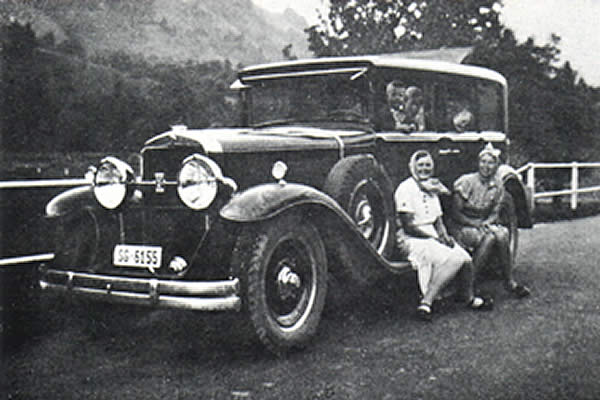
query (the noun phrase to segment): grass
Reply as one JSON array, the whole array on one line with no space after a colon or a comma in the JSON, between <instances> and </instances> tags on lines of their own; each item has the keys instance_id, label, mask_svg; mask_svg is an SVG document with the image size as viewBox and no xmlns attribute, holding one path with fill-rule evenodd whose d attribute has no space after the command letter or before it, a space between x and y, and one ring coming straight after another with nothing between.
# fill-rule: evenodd
<instances>
[{"instance_id":1,"label":"grass","mask_svg":"<svg viewBox=\"0 0 600 400\"><path fill-rule=\"evenodd\" d=\"M600 214L600 200L594 196L587 196L579 199L576 210L571 209L569 198L560 198L560 201L554 202L536 202L535 208L533 212L533 218L535 223L544 223L557 221L577 219Z\"/></svg>"}]
</instances>

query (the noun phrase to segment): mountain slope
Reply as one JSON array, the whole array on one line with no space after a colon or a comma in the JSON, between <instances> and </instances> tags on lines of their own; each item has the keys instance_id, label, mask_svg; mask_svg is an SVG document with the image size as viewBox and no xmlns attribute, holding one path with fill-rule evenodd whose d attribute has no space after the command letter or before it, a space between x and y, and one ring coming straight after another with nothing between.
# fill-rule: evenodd
<instances>
[{"instance_id":1,"label":"mountain slope","mask_svg":"<svg viewBox=\"0 0 600 400\"><path fill-rule=\"evenodd\" d=\"M290 9L278 15L261 9L248 0L69 0L26 3L15 0L2 1L3 14L14 16L23 22L30 21L40 38L51 32L57 42L68 40L80 43L89 55L118 51L135 54L141 54L156 61L180 62L191 59L202 61L227 59L233 63L249 64L283 59L282 50L287 44L292 44L292 53L302 57L308 56L306 35L303 31L306 21Z\"/></svg>"}]
</instances>

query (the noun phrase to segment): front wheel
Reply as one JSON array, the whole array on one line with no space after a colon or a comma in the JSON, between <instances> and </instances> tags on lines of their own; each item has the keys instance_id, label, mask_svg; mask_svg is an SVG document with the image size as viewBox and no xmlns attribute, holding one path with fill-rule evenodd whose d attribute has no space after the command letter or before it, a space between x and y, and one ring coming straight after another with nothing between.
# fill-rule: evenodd
<instances>
[{"instance_id":1,"label":"front wheel","mask_svg":"<svg viewBox=\"0 0 600 400\"><path fill-rule=\"evenodd\" d=\"M233 263L241 262L233 268L238 271L242 284L245 308L252 326L260 341L270 350L277 354L281 354L295 347L301 347L315 334L325 302L327 285L327 261L325 248L318 231L313 225L297 216L283 216L264 222L257 226L245 227L237 242Z\"/></svg>"}]
</instances>

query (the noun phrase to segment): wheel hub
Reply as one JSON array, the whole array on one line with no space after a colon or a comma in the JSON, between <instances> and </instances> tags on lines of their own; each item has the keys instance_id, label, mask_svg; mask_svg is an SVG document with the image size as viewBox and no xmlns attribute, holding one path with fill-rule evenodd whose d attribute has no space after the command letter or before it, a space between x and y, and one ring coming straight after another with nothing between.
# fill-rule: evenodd
<instances>
[{"instance_id":1,"label":"wheel hub","mask_svg":"<svg viewBox=\"0 0 600 400\"><path fill-rule=\"evenodd\" d=\"M314 294L316 282L314 266L311 261L310 250L299 241L287 240L280 244L272 256L274 261L267 270L266 293L266 300L271 316L282 329L292 329L304 319L310 310L311 300Z\"/></svg>"},{"instance_id":2,"label":"wheel hub","mask_svg":"<svg viewBox=\"0 0 600 400\"><path fill-rule=\"evenodd\" d=\"M371 205L366 197L359 201L356 207L355 211L354 218L359 229L363 236L368 239L370 238L374 230L374 223Z\"/></svg>"},{"instance_id":3,"label":"wheel hub","mask_svg":"<svg viewBox=\"0 0 600 400\"><path fill-rule=\"evenodd\" d=\"M300 276L292 270L287 260L283 260L280 264L280 270L277 276L277 287L279 295L282 300L287 300L293 298L297 296L301 288L302 284Z\"/></svg>"}]
</instances>

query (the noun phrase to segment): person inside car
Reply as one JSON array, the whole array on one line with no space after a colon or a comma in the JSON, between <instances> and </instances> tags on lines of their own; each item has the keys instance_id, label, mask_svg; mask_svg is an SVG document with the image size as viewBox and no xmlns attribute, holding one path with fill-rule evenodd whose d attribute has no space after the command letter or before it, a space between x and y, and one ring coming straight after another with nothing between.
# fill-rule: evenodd
<instances>
[{"instance_id":1,"label":"person inside car","mask_svg":"<svg viewBox=\"0 0 600 400\"><path fill-rule=\"evenodd\" d=\"M425 128L424 99L422 90L416 86L412 86L406 87L404 83L395 79L387 84L386 89L386 95L389 112L390 117L384 116L389 121L391 116L392 125L386 127L392 130L397 130L408 133L418 131L423 131Z\"/></svg>"},{"instance_id":2,"label":"person inside car","mask_svg":"<svg viewBox=\"0 0 600 400\"><path fill-rule=\"evenodd\" d=\"M463 175L456 180L454 184L453 206L449 228L452 234L462 246L471 252L476 273L481 271L485 263L488 262L493 251L497 251L500 259L506 289L517 297L522 298L530 295L530 290L525 286L517 283L513 277L513 265L510 248L509 231L507 227L500 224L499 218L502 199L504 195L504 189L497 173L500 159L500 150L493 147L489 142L479 154L479 171Z\"/></svg>"},{"instance_id":3,"label":"person inside car","mask_svg":"<svg viewBox=\"0 0 600 400\"><path fill-rule=\"evenodd\" d=\"M468 130L473 120L473 114L465 107L460 110L453 118L452 120L455 131L459 133L462 133Z\"/></svg>"},{"instance_id":4,"label":"person inside car","mask_svg":"<svg viewBox=\"0 0 600 400\"><path fill-rule=\"evenodd\" d=\"M388 129L395 130L397 126L403 123L406 118L404 101L406 88L404 82L397 80L395 80L388 83L385 90L386 96L386 100L388 108L384 114L383 121Z\"/></svg>"},{"instance_id":5,"label":"person inside car","mask_svg":"<svg viewBox=\"0 0 600 400\"><path fill-rule=\"evenodd\" d=\"M471 256L450 237L442 220L442 209L438 194L450 194L449 190L436 178L433 178L434 163L431 154L424 150L419 150L412 155L409 163L410 177L402 182L397 188L394 195L396 209L402 228L397 231L397 244L400 250L406 254L417 274L419 286L422 296L421 302L417 309L417 318L430 322L432 315L432 306L434 301L450 281L460 272L461 276L462 295L461 299L467 302L468 306L474 310L489 310L493 308L493 299L475 296L473 287L474 279Z\"/></svg>"},{"instance_id":6,"label":"person inside car","mask_svg":"<svg viewBox=\"0 0 600 400\"><path fill-rule=\"evenodd\" d=\"M418 86L409 86L405 92L405 102L406 124L408 124L408 130L413 131L420 132L425 130L425 121L424 98L423 92Z\"/></svg>"}]
</instances>

